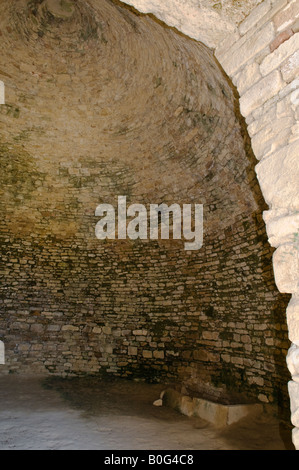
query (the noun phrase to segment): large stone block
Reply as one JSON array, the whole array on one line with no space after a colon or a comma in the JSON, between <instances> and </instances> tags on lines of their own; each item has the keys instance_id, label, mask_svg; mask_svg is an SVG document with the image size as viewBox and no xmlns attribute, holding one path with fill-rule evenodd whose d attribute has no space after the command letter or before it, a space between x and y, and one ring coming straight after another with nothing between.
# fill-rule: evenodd
<instances>
[{"instance_id":1,"label":"large stone block","mask_svg":"<svg viewBox=\"0 0 299 470\"><path fill-rule=\"evenodd\" d=\"M268 100L275 96L279 92L283 85L283 81L279 72L275 70L268 76L258 82L254 85L241 97L240 102L240 109L243 116L246 117L253 111L257 108L261 106Z\"/></svg>"},{"instance_id":2,"label":"large stone block","mask_svg":"<svg viewBox=\"0 0 299 470\"><path fill-rule=\"evenodd\" d=\"M290 38L294 33L294 31L290 28L280 33L274 40L271 44L270 47L270 51L271 53L275 50L282 44Z\"/></svg>"},{"instance_id":3,"label":"large stone block","mask_svg":"<svg viewBox=\"0 0 299 470\"><path fill-rule=\"evenodd\" d=\"M294 121L292 117L285 117L287 118L277 119L273 118L271 123L265 127L252 138L252 147L254 152L257 159L261 159L262 158L269 153L274 151L278 148L287 145L291 131L292 125Z\"/></svg>"},{"instance_id":4,"label":"large stone block","mask_svg":"<svg viewBox=\"0 0 299 470\"><path fill-rule=\"evenodd\" d=\"M276 111L277 103L273 103L272 106L269 106L269 109L265 110L264 108L257 109L249 116L252 116L254 120L248 126L248 132L250 136L251 137L252 137L263 129L267 126L271 125L272 121L273 121L273 117L276 113ZM289 115L292 116L292 114Z\"/></svg>"},{"instance_id":5,"label":"large stone block","mask_svg":"<svg viewBox=\"0 0 299 470\"><path fill-rule=\"evenodd\" d=\"M173 408L185 415L198 417L212 424L218 428L222 428L237 422L247 416L257 416L262 413L263 409L261 404L251 404L229 405L222 404L199 398L192 398L181 394L175 390L171 389L166 389L162 395L163 405Z\"/></svg>"},{"instance_id":6,"label":"large stone block","mask_svg":"<svg viewBox=\"0 0 299 470\"><path fill-rule=\"evenodd\" d=\"M273 264L275 280L277 286L279 291L283 293L294 293L294 294L299 292L299 282L298 273L299 271L298 254L299 253L297 247L292 244L287 244L279 246L273 255Z\"/></svg>"},{"instance_id":7,"label":"large stone block","mask_svg":"<svg viewBox=\"0 0 299 470\"><path fill-rule=\"evenodd\" d=\"M270 0L265 0L254 9L242 22L239 26L239 31L241 35L243 35L247 33L251 28L255 27L255 26L260 19L269 11L271 7L271 3Z\"/></svg>"},{"instance_id":8,"label":"large stone block","mask_svg":"<svg viewBox=\"0 0 299 470\"><path fill-rule=\"evenodd\" d=\"M259 31L254 34L250 34L248 33L235 43L225 56L218 56L216 50L216 55L227 74L230 76L234 75L242 66L259 53L272 42L275 36L274 27L272 23L268 23Z\"/></svg>"},{"instance_id":9,"label":"large stone block","mask_svg":"<svg viewBox=\"0 0 299 470\"><path fill-rule=\"evenodd\" d=\"M267 158L261 161L256 167L256 172L264 197L270 208L288 208L293 211L299 210L299 141L296 141L286 147L282 148Z\"/></svg>"},{"instance_id":10,"label":"large stone block","mask_svg":"<svg viewBox=\"0 0 299 470\"><path fill-rule=\"evenodd\" d=\"M237 87L239 94L241 95L245 92L258 81L261 77L258 64L254 62L252 62L252 63L246 66L245 67L238 75L235 80L235 84Z\"/></svg>"},{"instance_id":11,"label":"large stone block","mask_svg":"<svg viewBox=\"0 0 299 470\"><path fill-rule=\"evenodd\" d=\"M298 50L299 46L299 33L297 33L291 37L291 38L284 42L273 52L266 57L262 62L260 66L261 75L266 76L274 70L278 68L287 59L291 56Z\"/></svg>"},{"instance_id":12,"label":"large stone block","mask_svg":"<svg viewBox=\"0 0 299 470\"><path fill-rule=\"evenodd\" d=\"M299 426L299 383L292 381L291 380L288 384L288 388L290 397L291 418L291 420L292 424L298 428Z\"/></svg>"},{"instance_id":13,"label":"large stone block","mask_svg":"<svg viewBox=\"0 0 299 470\"><path fill-rule=\"evenodd\" d=\"M278 31L282 31L293 24L298 17L299 19L299 2L296 0L292 0L286 7L275 15L273 19L275 26L276 27Z\"/></svg>"},{"instance_id":14,"label":"large stone block","mask_svg":"<svg viewBox=\"0 0 299 470\"><path fill-rule=\"evenodd\" d=\"M284 80L288 83L294 79L299 76L299 50L297 50L294 54L289 57L283 64L281 68L281 72Z\"/></svg>"},{"instance_id":15,"label":"large stone block","mask_svg":"<svg viewBox=\"0 0 299 470\"><path fill-rule=\"evenodd\" d=\"M297 381L299 381L299 349L298 350L299 344L299 296L295 294L292 298L287 308L287 319L289 334L289 338L296 347L297 349L289 352L290 359L292 356L292 371L289 366L290 372L298 377ZM294 360L295 356L297 358L296 365Z\"/></svg>"},{"instance_id":16,"label":"large stone block","mask_svg":"<svg viewBox=\"0 0 299 470\"><path fill-rule=\"evenodd\" d=\"M280 217L276 217L266 222L266 228L269 241L272 247L277 247L284 244L295 243L299 243L299 240L297 240L299 229L299 213L287 215Z\"/></svg>"}]
</instances>

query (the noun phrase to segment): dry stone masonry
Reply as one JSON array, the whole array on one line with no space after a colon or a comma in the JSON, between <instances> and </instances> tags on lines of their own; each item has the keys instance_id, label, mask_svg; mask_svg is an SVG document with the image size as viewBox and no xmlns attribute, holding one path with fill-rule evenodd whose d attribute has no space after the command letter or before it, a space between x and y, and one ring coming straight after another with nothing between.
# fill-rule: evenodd
<instances>
[{"instance_id":1,"label":"dry stone masonry","mask_svg":"<svg viewBox=\"0 0 299 470\"><path fill-rule=\"evenodd\" d=\"M270 244L276 249L273 259L276 284L280 292L293 294L287 310L287 318L289 337L292 342L288 358L293 378L289 385L291 399L292 421L295 427L293 434L295 446L299 448L298 412L299 402L299 387L297 371L299 367L297 349L299 345L299 225L298 221L299 193L299 151L298 128L299 80L299 0L268 0L253 2L242 1L242 10L229 1L211 2L199 1L196 5L190 0L173 0L169 6L160 1L146 0L129 0L131 4L142 11L155 13L162 20L215 49L215 55L237 88L240 96L240 110L246 120L254 154L259 161L256 171L264 197L270 209L263 212ZM212 30L217 31L216 35L209 35ZM200 18L206 19L204 25ZM191 15L194 21L188 21ZM246 16L240 21L242 15Z\"/></svg>"},{"instance_id":2,"label":"dry stone masonry","mask_svg":"<svg viewBox=\"0 0 299 470\"><path fill-rule=\"evenodd\" d=\"M4 266L2 277L0 336L5 345L5 362L0 373L106 374L179 383L186 394L217 400L245 400L277 404L283 411L291 408L294 444L299 448L299 356L298 207L299 203L298 130L299 81L298 76L298 0L246 1L238 9L233 2L174 0L170 2L139 0L130 3L144 13L153 13L161 20L205 44L193 40L118 2L93 0L61 3L55 0L3 1L0 8L0 80L5 83L5 104L0 106L1 212L1 247ZM119 195L126 195L129 203L204 203L204 246L197 252L185 252L180 241L120 240L102 242L95 238L95 209L100 202L115 205ZM228 76L239 93L239 102Z\"/></svg>"}]
</instances>

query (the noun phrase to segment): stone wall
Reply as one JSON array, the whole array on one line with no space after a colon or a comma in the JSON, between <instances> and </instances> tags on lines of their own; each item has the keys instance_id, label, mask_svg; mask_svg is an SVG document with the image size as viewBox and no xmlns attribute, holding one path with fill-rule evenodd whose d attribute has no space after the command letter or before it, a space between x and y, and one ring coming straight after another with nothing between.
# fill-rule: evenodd
<instances>
[{"instance_id":1,"label":"stone wall","mask_svg":"<svg viewBox=\"0 0 299 470\"><path fill-rule=\"evenodd\" d=\"M80 1L74 7L75 28L70 18L56 17L49 1L50 15L32 2L29 11L23 1L16 7L7 2L1 15L2 53L7 65L1 77L6 84L7 102L1 109L1 156L5 171L2 177L2 253L5 264L0 332L6 346L6 365L1 372L104 373L178 381L191 392L216 398L230 397L234 393L287 407L286 385L289 378L285 360L289 344L285 319L285 310L297 281L293 239L297 229L293 215L296 209L296 136L294 99L297 83L294 75L296 26L285 19L290 12L293 20L296 2L262 2L216 50L216 57L238 88L241 106L259 163L257 173L269 210L264 204L254 173L254 160L232 88L208 49L163 27L153 20L104 1L101 11L92 12ZM174 202L202 202L205 208L205 246L197 253L185 253L179 244L113 241L102 245L94 236L94 208L101 202L113 203L121 193L129 194L131 203ZM262 211L272 247L283 246L283 256L276 250L275 276L281 295L275 286L271 260L273 249L268 245ZM291 287L284 288L284 270L276 269L291 258L293 276L286 276ZM288 322L296 332L296 299L294 295L289 307ZM292 170L291 175L270 163L279 160L280 151ZM291 356L296 355L296 340L292 335ZM71 26L64 34L63 19Z\"/></svg>"},{"instance_id":2,"label":"stone wall","mask_svg":"<svg viewBox=\"0 0 299 470\"><path fill-rule=\"evenodd\" d=\"M267 403L278 403L287 410L287 402L285 357L289 346L283 316L287 301L276 292L271 269L271 250L267 247L265 230L261 219L254 220L245 215L221 232L205 238L204 246L200 251L186 254L178 242L164 242L164 246L154 242L130 242L112 241L103 245L96 241L79 237L54 241L36 236L34 242L13 237L11 233L2 238L2 258L6 265L4 310L0 333L6 344L6 365L2 372L73 374L106 373L124 377L136 377L154 381L174 382L184 384L191 394L232 402L236 398L258 399ZM79 215L72 214L75 221Z\"/></svg>"},{"instance_id":3,"label":"stone wall","mask_svg":"<svg viewBox=\"0 0 299 470\"><path fill-rule=\"evenodd\" d=\"M217 47L216 56L238 89L240 96L240 109L247 122L253 150L259 162L256 168L258 179L265 199L270 209L264 213L270 244L276 248L273 259L276 284L281 292L294 294L287 310L289 337L293 344L288 355L289 367L294 379L289 384L293 425L298 428L299 424L298 413L299 398L298 363L299 333L299 266L298 262L299 250L299 138L298 120L299 102L299 2L295 0L263 1L239 26L234 36L230 37ZM299 429L294 429L294 441L297 447L299 443Z\"/></svg>"},{"instance_id":4,"label":"stone wall","mask_svg":"<svg viewBox=\"0 0 299 470\"><path fill-rule=\"evenodd\" d=\"M236 86L240 95L241 113L245 116L255 155L259 161L256 170L263 194L270 210L263 212L270 244L276 249L273 259L276 284L281 292L293 295L287 310L287 319L290 339L293 343L287 359L294 380L290 382L292 418L293 424L298 427L299 388L298 381L298 358L299 335L298 320L299 316L298 299L299 282L298 241L299 147L298 138L299 68L298 41L299 0L268 0L253 2L209 2L200 1L196 6L191 0L177 0L169 4L156 0L130 0L126 2L145 12L152 12L169 24L215 49L215 54L224 69ZM294 436L295 445L299 448L299 432L295 429Z\"/></svg>"}]
</instances>

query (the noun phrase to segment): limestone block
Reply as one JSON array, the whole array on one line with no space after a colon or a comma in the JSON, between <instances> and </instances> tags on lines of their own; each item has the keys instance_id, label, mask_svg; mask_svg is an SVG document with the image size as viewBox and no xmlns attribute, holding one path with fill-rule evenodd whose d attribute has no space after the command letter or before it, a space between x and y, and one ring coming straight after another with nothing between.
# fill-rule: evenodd
<instances>
[{"instance_id":1,"label":"limestone block","mask_svg":"<svg viewBox=\"0 0 299 470\"><path fill-rule=\"evenodd\" d=\"M79 328L75 326L71 325L66 325L62 326L62 331L70 331L74 332L75 331L79 331Z\"/></svg>"},{"instance_id":2,"label":"limestone block","mask_svg":"<svg viewBox=\"0 0 299 470\"><path fill-rule=\"evenodd\" d=\"M289 28L289 29L286 30L280 33L274 40L271 44L270 47L270 51L271 53L279 47L282 43L286 41L294 34L293 30Z\"/></svg>"},{"instance_id":3,"label":"limestone block","mask_svg":"<svg viewBox=\"0 0 299 470\"><path fill-rule=\"evenodd\" d=\"M295 212L299 210L299 161L298 157L299 153L299 142L295 141L289 145L279 150L267 158L261 161L255 168L263 195L270 208L274 207L281 208L288 208Z\"/></svg>"},{"instance_id":4,"label":"limestone block","mask_svg":"<svg viewBox=\"0 0 299 470\"><path fill-rule=\"evenodd\" d=\"M100 327L94 327L92 331L93 333L97 334L101 334L102 332L102 328Z\"/></svg>"},{"instance_id":5,"label":"limestone block","mask_svg":"<svg viewBox=\"0 0 299 470\"><path fill-rule=\"evenodd\" d=\"M277 286L280 292L285 293L299 293L299 279L298 275L299 271L298 254L298 249L292 244L285 244L277 248L273 255L273 264L275 280Z\"/></svg>"},{"instance_id":6,"label":"limestone block","mask_svg":"<svg viewBox=\"0 0 299 470\"><path fill-rule=\"evenodd\" d=\"M292 117L288 117L280 119L272 119L272 121L269 125L265 127L252 138L252 148L254 152L257 159L261 159L262 158L269 153L274 151L278 148L283 146L287 144L291 133L292 124L294 122Z\"/></svg>"},{"instance_id":7,"label":"limestone block","mask_svg":"<svg viewBox=\"0 0 299 470\"><path fill-rule=\"evenodd\" d=\"M298 50L299 46L299 33L295 33L291 38L284 42L275 50L265 58L262 62L260 66L261 75L265 76L272 72L272 71L276 69L283 64L283 62L291 56Z\"/></svg>"},{"instance_id":8,"label":"limestone block","mask_svg":"<svg viewBox=\"0 0 299 470\"><path fill-rule=\"evenodd\" d=\"M276 113L277 119L281 119L281 118L293 116L294 114L291 108L290 95L291 94L287 95L278 102L277 101L276 109ZM273 114L272 112L272 116L273 118ZM296 118L295 116L295 120L296 122Z\"/></svg>"},{"instance_id":9,"label":"limestone block","mask_svg":"<svg viewBox=\"0 0 299 470\"><path fill-rule=\"evenodd\" d=\"M164 359L164 351L160 350L155 350L153 353L154 358L160 359Z\"/></svg>"},{"instance_id":10,"label":"limestone block","mask_svg":"<svg viewBox=\"0 0 299 470\"><path fill-rule=\"evenodd\" d=\"M293 381L298 382L299 382L299 348L296 344L292 344L290 348L289 349L286 359L288 368L292 376Z\"/></svg>"},{"instance_id":11,"label":"limestone block","mask_svg":"<svg viewBox=\"0 0 299 470\"><path fill-rule=\"evenodd\" d=\"M252 111L261 106L268 100L275 96L280 90L283 86L283 82L280 74L276 69L268 76L259 81L254 85L241 97L240 102L240 108L241 112L244 117L248 116Z\"/></svg>"},{"instance_id":12,"label":"limestone block","mask_svg":"<svg viewBox=\"0 0 299 470\"><path fill-rule=\"evenodd\" d=\"M151 13L168 25L176 28L180 31L189 36L202 42L210 47L214 48L228 35L235 29L235 25L231 21L229 15L225 16L221 15L217 10L198 3L191 0L173 0L170 2L165 2L165 0L126 0L126 3L133 6L143 13Z\"/></svg>"},{"instance_id":13,"label":"limestone block","mask_svg":"<svg viewBox=\"0 0 299 470\"><path fill-rule=\"evenodd\" d=\"M246 405L225 405L199 398L190 398L192 397L182 395L174 389L167 389L163 394L163 405L173 408L185 415L198 417L214 425L215 427L220 428L230 425L249 415L258 415L262 413L262 407L260 404Z\"/></svg>"},{"instance_id":14,"label":"limestone block","mask_svg":"<svg viewBox=\"0 0 299 470\"><path fill-rule=\"evenodd\" d=\"M133 335L142 336L146 336L147 334L147 330L143 329L139 330L133 330Z\"/></svg>"},{"instance_id":15,"label":"limestone block","mask_svg":"<svg viewBox=\"0 0 299 470\"><path fill-rule=\"evenodd\" d=\"M299 297L296 295L292 297L287 308L287 321L289 333L289 338L292 342L297 348L297 353L292 355L292 361L295 356L297 359L297 370L295 375L299 376L299 348L298 350L299 344ZM293 376L294 370L293 372L290 370Z\"/></svg>"},{"instance_id":16,"label":"limestone block","mask_svg":"<svg viewBox=\"0 0 299 470\"><path fill-rule=\"evenodd\" d=\"M159 400L155 400L153 403L153 405L159 407L163 406L163 400L161 399L157 399Z\"/></svg>"},{"instance_id":17,"label":"limestone block","mask_svg":"<svg viewBox=\"0 0 299 470\"><path fill-rule=\"evenodd\" d=\"M288 389L290 398L291 420L292 424L297 427L299 427L299 383L293 381L289 381L288 385Z\"/></svg>"},{"instance_id":18,"label":"limestone block","mask_svg":"<svg viewBox=\"0 0 299 470\"><path fill-rule=\"evenodd\" d=\"M275 102L273 105L268 108L270 109L265 110L262 108L256 110L249 116L253 116L254 120L249 124L248 128L248 132L251 138L252 137L257 133L267 126L271 125L271 124L273 120L273 115L275 117L277 104ZM292 114L290 111L290 116L292 116Z\"/></svg>"},{"instance_id":19,"label":"limestone block","mask_svg":"<svg viewBox=\"0 0 299 470\"><path fill-rule=\"evenodd\" d=\"M137 355L138 351L137 347L131 346L129 346L128 349L128 355Z\"/></svg>"},{"instance_id":20,"label":"limestone block","mask_svg":"<svg viewBox=\"0 0 299 470\"><path fill-rule=\"evenodd\" d=\"M274 16L273 20L276 27L278 31L282 31L294 23L297 17L298 19L299 15L299 4L297 0L293 0L282 10Z\"/></svg>"},{"instance_id":21,"label":"limestone block","mask_svg":"<svg viewBox=\"0 0 299 470\"><path fill-rule=\"evenodd\" d=\"M111 327L107 326L103 326L105 327L102 327L102 331L103 333L108 335L111 334L112 330L111 331Z\"/></svg>"},{"instance_id":22,"label":"limestone block","mask_svg":"<svg viewBox=\"0 0 299 470\"><path fill-rule=\"evenodd\" d=\"M271 7L271 3L270 0L265 0L252 11L239 26L239 31L241 35L243 35L256 25L257 22L269 11Z\"/></svg>"},{"instance_id":23,"label":"limestone block","mask_svg":"<svg viewBox=\"0 0 299 470\"><path fill-rule=\"evenodd\" d=\"M288 99L292 109L296 109L299 103L299 78L295 78L292 82L288 83L279 93L279 97L280 101L284 99Z\"/></svg>"},{"instance_id":24,"label":"limestone block","mask_svg":"<svg viewBox=\"0 0 299 470\"><path fill-rule=\"evenodd\" d=\"M299 430L298 428L294 428L292 431L292 439L294 446L296 450L299 450Z\"/></svg>"},{"instance_id":25,"label":"limestone block","mask_svg":"<svg viewBox=\"0 0 299 470\"><path fill-rule=\"evenodd\" d=\"M281 217L275 218L266 223L266 228L269 241L272 247L277 247L283 244L296 242L296 238L299 231L299 213L295 213L297 214L288 215Z\"/></svg>"},{"instance_id":26,"label":"limestone block","mask_svg":"<svg viewBox=\"0 0 299 470\"><path fill-rule=\"evenodd\" d=\"M246 91L253 85L261 78L261 73L260 75L259 67L257 63L253 62L247 66L240 72L236 78L235 83L236 86L240 95L241 95Z\"/></svg>"},{"instance_id":27,"label":"limestone block","mask_svg":"<svg viewBox=\"0 0 299 470\"><path fill-rule=\"evenodd\" d=\"M194 360L198 361L209 362L219 362L219 358L220 358L219 354L214 353L207 350L199 349L201 350L195 350L193 353Z\"/></svg>"},{"instance_id":28,"label":"limestone block","mask_svg":"<svg viewBox=\"0 0 299 470\"><path fill-rule=\"evenodd\" d=\"M148 350L143 350L143 357L146 358L150 359L154 356L153 355L152 351Z\"/></svg>"},{"instance_id":29,"label":"limestone block","mask_svg":"<svg viewBox=\"0 0 299 470\"><path fill-rule=\"evenodd\" d=\"M181 398L180 407L180 411L183 415L191 417L194 413L194 403L192 398L188 396L182 396Z\"/></svg>"},{"instance_id":30,"label":"limestone block","mask_svg":"<svg viewBox=\"0 0 299 470\"><path fill-rule=\"evenodd\" d=\"M215 52L216 57L220 58L226 54L227 52L233 45L235 43L239 40L240 36L238 30L236 30L230 34L222 41L219 44Z\"/></svg>"},{"instance_id":31,"label":"limestone block","mask_svg":"<svg viewBox=\"0 0 299 470\"><path fill-rule=\"evenodd\" d=\"M230 76L234 75L239 69L271 43L275 36L273 23L269 23L255 34L248 34L248 33L235 43L225 56L216 56L220 62L227 74Z\"/></svg>"}]
</instances>

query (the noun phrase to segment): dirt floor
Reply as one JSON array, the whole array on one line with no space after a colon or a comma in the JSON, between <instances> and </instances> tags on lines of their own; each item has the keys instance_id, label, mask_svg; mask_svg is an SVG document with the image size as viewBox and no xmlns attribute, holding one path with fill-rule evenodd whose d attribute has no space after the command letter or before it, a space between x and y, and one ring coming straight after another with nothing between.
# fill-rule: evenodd
<instances>
[{"instance_id":1,"label":"dirt floor","mask_svg":"<svg viewBox=\"0 0 299 470\"><path fill-rule=\"evenodd\" d=\"M16 376L2 376L0 380L0 450L226 450L293 450L291 439L291 429L269 414L243 419L238 423L221 430L217 430L207 423L197 418L188 418L169 408L153 406L153 402L159 398L164 385L156 385L120 380L105 381L93 378L60 379L56 378L47 379Z\"/></svg>"}]
</instances>

